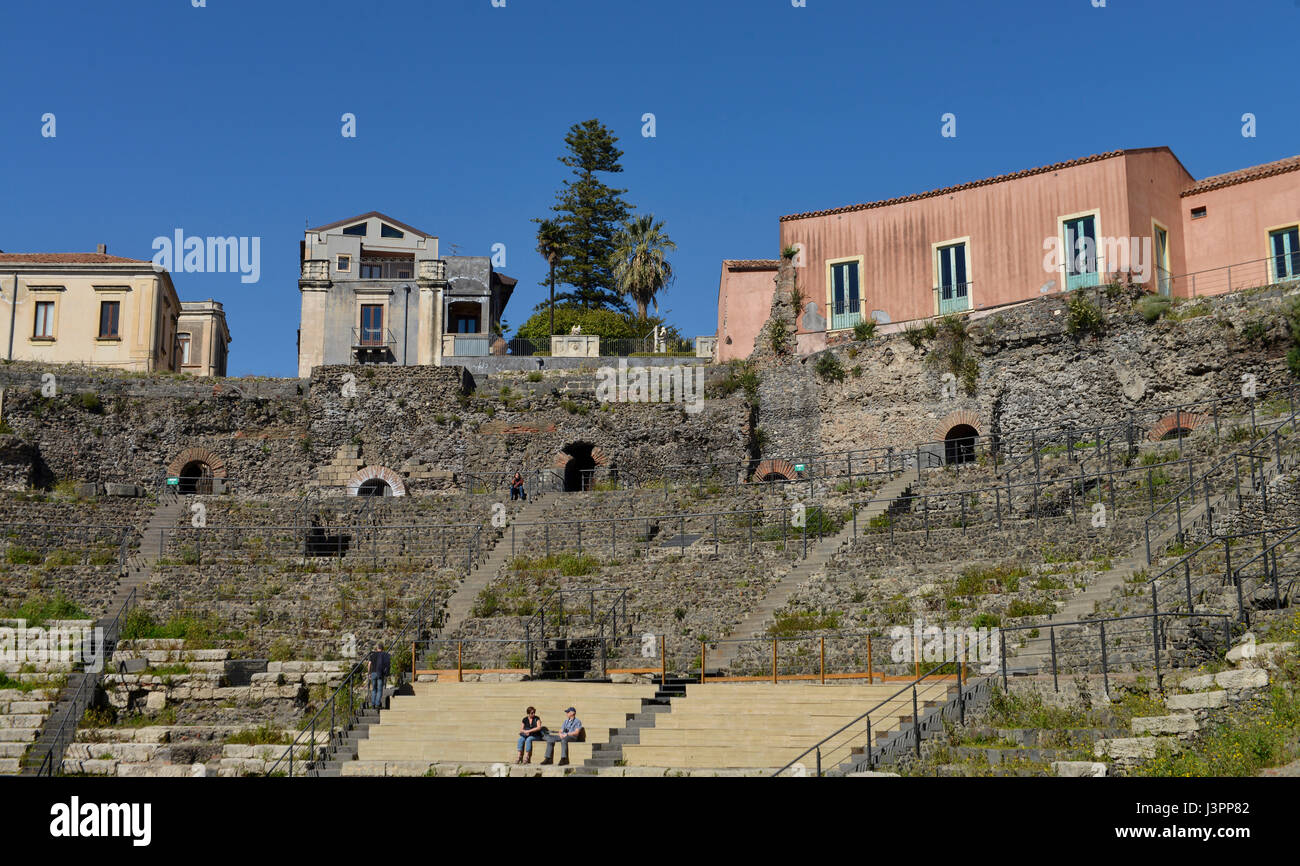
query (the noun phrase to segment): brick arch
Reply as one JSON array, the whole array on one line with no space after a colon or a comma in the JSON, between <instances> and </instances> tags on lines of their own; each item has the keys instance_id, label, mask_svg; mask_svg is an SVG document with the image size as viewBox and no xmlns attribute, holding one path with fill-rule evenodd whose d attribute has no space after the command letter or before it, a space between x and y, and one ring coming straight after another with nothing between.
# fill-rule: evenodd
<instances>
[{"instance_id":1,"label":"brick arch","mask_svg":"<svg viewBox=\"0 0 1300 866\"><path fill-rule=\"evenodd\" d=\"M796 480L797 472L792 464L785 460L774 460L768 459L760 462L756 468L753 477L761 481L771 475L777 475L788 480Z\"/></svg>"},{"instance_id":2,"label":"brick arch","mask_svg":"<svg viewBox=\"0 0 1300 866\"><path fill-rule=\"evenodd\" d=\"M356 496L362 484L370 480L379 479L388 484L394 497L407 495L404 481L399 474L383 466L371 465L358 470L347 482L347 492L349 496Z\"/></svg>"},{"instance_id":3,"label":"brick arch","mask_svg":"<svg viewBox=\"0 0 1300 866\"><path fill-rule=\"evenodd\" d=\"M226 477L226 469L223 459L207 449L198 447L191 447L183 450L167 467L168 477L179 477L186 464L197 461L206 464L214 477L222 478Z\"/></svg>"},{"instance_id":4,"label":"brick arch","mask_svg":"<svg viewBox=\"0 0 1300 866\"><path fill-rule=\"evenodd\" d=\"M600 446L592 445L591 457L595 466L599 467L608 465L608 457ZM561 469L565 468L572 458L572 456L561 451L556 454L552 464L553 468Z\"/></svg>"},{"instance_id":5,"label":"brick arch","mask_svg":"<svg viewBox=\"0 0 1300 866\"><path fill-rule=\"evenodd\" d=\"M1179 411L1169 415L1156 422L1149 431L1147 437L1149 441L1158 441L1168 434L1180 428L1186 431L1190 431L1210 420L1207 415Z\"/></svg>"},{"instance_id":6,"label":"brick arch","mask_svg":"<svg viewBox=\"0 0 1300 866\"><path fill-rule=\"evenodd\" d=\"M969 410L957 410L950 413L940 421L935 430L937 440L943 440L954 427L965 425L972 427L978 435L983 435L978 415L974 412Z\"/></svg>"}]
</instances>

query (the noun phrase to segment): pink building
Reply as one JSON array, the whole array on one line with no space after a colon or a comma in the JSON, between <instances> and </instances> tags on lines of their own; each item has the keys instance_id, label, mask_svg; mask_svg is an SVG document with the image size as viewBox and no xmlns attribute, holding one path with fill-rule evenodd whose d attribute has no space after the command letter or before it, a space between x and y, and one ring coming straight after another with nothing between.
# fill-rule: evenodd
<instances>
[{"instance_id":1,"label":"pink building","mask_svg":"<svg viewBox=\"0 0 1300 866\"><path fill-rule=\"evenodd\" d=\"M1300 278L1300 156L1196 181L1167 146L1115 151L900 198L781 217L779 248L794 248L797 285L829 332L849 329L868 316L883 324L996 307L1062 291L1097 285L1121 271L1158 293L1187 298ZM719 291L718 360L747 356L766 317L774 286L775 262L724 262Z\"/></svg>"}]
</instances>

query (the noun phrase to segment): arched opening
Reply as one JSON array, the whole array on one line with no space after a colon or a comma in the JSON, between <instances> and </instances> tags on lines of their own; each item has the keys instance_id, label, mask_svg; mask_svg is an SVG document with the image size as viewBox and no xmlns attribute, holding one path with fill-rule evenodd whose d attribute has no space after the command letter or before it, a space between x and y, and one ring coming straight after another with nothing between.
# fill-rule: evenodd
<instances>
[{"instance_id":1,"label":"arched opening","mask_svg":"<svg viewBox=\"0 0 1300 866\"><path fill-rule=\"evenodd\" d=\"M978 437L978 431L973 427L967 424L959 424L952 427L944 437L945 449L945 465L951 465L975 462L975 448Z\"/></svg>"},{"instance_id":2,"label":"arched opening","mask_svg":"<svg viewBox=\"0 0 1300 866\"><path fill-rule=\"evenodd\" d=\"M1191 434L1192 430L1187 427L1177 427L1177 425L1160 436L1159 441L1177 440L1185 437Z\"/></svg>"},{"instance_id":3,"label":"arched opening","mask_svg":"<svg viewBox=\"0 0 1300 866\"><path fill-rule=\"evenodd\" d=\"M179 476L178 492L183 495L204 495L213 493L213 473L211 468L206 462L199 460L192 460L184 465L181 470Z\"/></svg>"},{"instance_id":4,"label":"arched opening","mask_svg":"<svg viewBox=\"0 0 1300 866\"><path fill-rule=\"evenodd\" d=\"M393 495L392 489L387 482L380 478L372 478L360 484L357 490L356 496L373 496L384 497Z\"/></svg>"},{"instance_id":5,"label":"arched opening","mask_svg":"<svg viewBox=\"0 0 1300 866\"><path fill-rule=\"evenodd\" d=\"M569 492L576 492L590 489L596 462L593 455L593 447L592 443L579 442L565 446L561 452L569 457L564 467L564 491Z\"/></svg>"}]
</instances>

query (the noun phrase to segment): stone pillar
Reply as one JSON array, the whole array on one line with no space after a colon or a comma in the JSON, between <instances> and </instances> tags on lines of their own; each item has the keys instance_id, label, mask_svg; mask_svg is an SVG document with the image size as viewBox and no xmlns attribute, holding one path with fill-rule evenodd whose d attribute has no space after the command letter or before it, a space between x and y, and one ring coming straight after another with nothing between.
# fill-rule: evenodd
<instances>
[{"instance_id":1,"label":"stone pillar","mask_svg":"<svg viewBox=\"0 0 1300 866\"><path fill-rule=\"evenodd\" d=\"M440 306L439 291L433 285L420 285L419 290L417 317L417 364L422 365L435 365L439 363L441 341L436 323L441 320L437 313Z\"/></svg>"}]
</instances>

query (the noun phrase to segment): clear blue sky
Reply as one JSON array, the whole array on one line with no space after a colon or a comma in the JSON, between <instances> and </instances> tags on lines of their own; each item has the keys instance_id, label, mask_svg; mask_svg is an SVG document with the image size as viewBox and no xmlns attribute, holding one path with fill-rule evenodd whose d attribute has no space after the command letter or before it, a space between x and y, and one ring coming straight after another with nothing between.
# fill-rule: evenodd
<instances>
[{"instance_id":1,"label":"clear blue sky","mask_svg":"<svg viewBox=\"0 0 1300 866\"><path fill-rule=\"evenodd\" d=\"M1300 0L1110 0L1100 9L1089 0L809 0L803 9L786 0L510 0L500 9L487 0L208 0L204 9L183 0L7 3L0 26L0 162L0 248L8 252L92 251L101 242L114 254L150 259L153 238L174 233L261 237L262 280L250 286L229 275L176 274L181 299L223 300L233 334L230 374L293 375L299 306L297 259L303 228L377 209L439 236L445 253L488 255L493 243L507 244L507 273L521 280L505 319L517 327L545 293L530 219L545 215L567 170L556 161L569 125L596 116L619 135L625 172L614 179L637 209L660 217L677 245L677 282L660 302L687 336L713 333L721 259L776 256L779 215L901 195L1117 148L1169 145L1197 178L1300 153L1293 46L1300 24ZM357 138L339 135L344 112L357 115ZM944 112L957 115L957 138L939 135ZM1242 138L1241 115L1258 116L1257 138ZM57 138L41 137L41 116L56 114ZM657 117L657 138L641 137L641 115Z\"/></svg>"}]
</instances>

